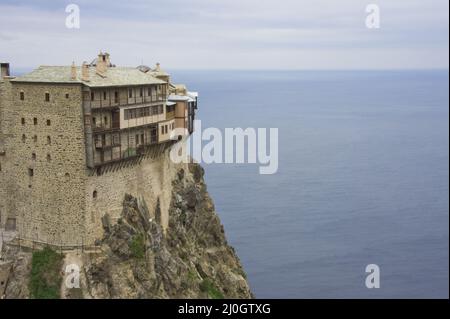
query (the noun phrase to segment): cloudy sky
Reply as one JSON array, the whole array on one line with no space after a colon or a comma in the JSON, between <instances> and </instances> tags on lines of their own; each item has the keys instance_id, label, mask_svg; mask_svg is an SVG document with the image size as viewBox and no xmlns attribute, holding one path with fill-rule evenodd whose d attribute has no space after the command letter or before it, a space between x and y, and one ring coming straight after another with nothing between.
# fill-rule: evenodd
<instances>
[{"instance_id":1,"label":"cloudy sky","mask_svg":"<svg viewBox=\"0 0 450 319\"><path fill-rule=\"evenodd\" d=\"M101 50L110 52L114 64L123 65L154 64L157 60L168 69L184 68L197 69L359 69L448 68L449 0L240 0L138 0L116 1L82 0L63 1L55 0L0 0L0 60L11 62L13 70L32 68L41 64L68 65L74 60L79 65L84 59L89 61ZM65 25L66 16L65 7L72 2L80 7L81 29L68 29ZM365 23L366 15L365 8L370 3L379 4L381 21L380 29L367 29Z\"/></svg>"}]
</instances>

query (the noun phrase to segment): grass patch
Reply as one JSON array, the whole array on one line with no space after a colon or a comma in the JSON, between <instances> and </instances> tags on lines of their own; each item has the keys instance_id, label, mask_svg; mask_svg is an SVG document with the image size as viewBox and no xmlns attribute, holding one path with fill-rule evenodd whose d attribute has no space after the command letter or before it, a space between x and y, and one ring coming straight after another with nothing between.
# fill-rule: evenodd
<instances>
[{"instance_id":1,"label":"grass patch","mask_svg":"<svg viewBox=\"0 0 450 319\"><path fill-rule=\"evenodd\" d=\"M29 284L30 297L37 299L60 299L60 290L62 279L61 273L60 273L63 262L63 256L59 254L55 251L48 247L45 247L44 249L33 253L32 258L32 263L31 274Z\"/></svg>"},{"instance_id":2,"label":"grass patch","mask_svg":"<svg viewBox=\"0 0 450 319\"><path fill-rule=\"evenodd\" d=\"M207 293L210 298L215 299L224 299L224 297L223 295L211 281L207 278L200 283L200 290L203 292Z\"/></svg>"},{"instance_id":3,"label":"grass patch","mask_svg":"<svg viewBox=\"0 0 450 319\"><path fill-rule=\"evenodd\" d=\"M139 259L143 259L145 255L145 244L144 237L142 234L138 234L134 236L133 237L130 244L130 249L132 254L134 258Z\"/></svg>"}]
</instances>

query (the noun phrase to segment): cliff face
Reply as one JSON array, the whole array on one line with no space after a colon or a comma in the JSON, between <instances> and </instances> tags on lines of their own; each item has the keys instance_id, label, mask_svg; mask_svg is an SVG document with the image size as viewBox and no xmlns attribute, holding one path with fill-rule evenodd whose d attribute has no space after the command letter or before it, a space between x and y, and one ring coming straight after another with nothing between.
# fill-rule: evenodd
<instances>
[{"instance_id":1,"label":"cliff face","mask_svg":"<svg viewBox=\"0 0 450 319\"><path fill-rule=\"evenodd\" d=\"M101 252L85 253L81 254L71 253L65 255L65 265L72 263L81 264L81 290L64 289L64 279L61 291L62 297L104 298L248 298L252 297L244 272L235 251L227 243L223 229L203 179L203 169L197 164L191 164L179 167L172 181L172 188L169 212L169 227L164 230L161 225L161 211L158 197L157 204L151 203L155 210L150 212L146 202L126 194L123 203L123 209L120 219L112 224L107 214L103 219L105 234L101 244ZM19 254L10 254L10 256L21 256L20 260L16 258L6 292L6 297L26 297L27 291L24 283L27 279L26 271L32 268L23 264L31 259Z\"/></svg>"}]
</instances>

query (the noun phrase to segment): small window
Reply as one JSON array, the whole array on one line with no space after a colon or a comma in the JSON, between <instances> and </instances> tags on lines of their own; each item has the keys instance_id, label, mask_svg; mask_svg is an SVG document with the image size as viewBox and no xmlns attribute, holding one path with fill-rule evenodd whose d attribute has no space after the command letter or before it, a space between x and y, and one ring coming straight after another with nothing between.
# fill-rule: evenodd
<instances>
[{"instance_id":1,"label":"small window","mask_svg":"<svg viewBox=\"0 0 450 319\"><path fill-rule=\"evenodd\" d=\"M69 94L67 92L65 95L66 100L67 99L69 99Z\"/></svg>"},{"instance_id":2,"label":"small window","mask_svg":"<svg viewBox=\"0 0 450 319\"><path fill-rule=\"evenodd\" d=\"M133 90L131 89L129 89L129 98L132 98L133 96Z\"/></svg>"},{"instance_id":3,"label":"small window","mask_svg":"<svg viewBox=\"0 0 450 319\"><path fill-rule=\"evenodd\" d=\"M107 125L108 123L108 119L105 115L104 120L104 124Z\"/></svg>"},{"instance_id":4,"label":"small window","mask_svg":"<svg viewBox=\"0 0 450 319\"><path fill-rule=\"evenodd\" d=\"M49 93L45 93L45 101L48 102L50 101L50 94Z\"/></svg>"},{"instance_id":5,"label":"small window","mask_svg":"<svg viewBox=\"0 0 450 319\"><path fill-rule=\"evenodd\" d=\"M34 135L33 137L33 141L36 142L37 142L37 135Z\"/></svg>"},{"instance_id":6,"label":"small window","mask_svg":"<svg viewBox=\"0 0 450 319\"><path fill-rule=\"evenodd\" d=\"M95 96L94 92L91 92L91 101L94 101L95 97Z\"/></svg>"},{"instance_id":7,"label":"small window","mask_svg":"<svg viewBox=\"0 0 450 319\"><path fill-rule=\"evenodd\" d=\"M35 176L34 175L34 170L30 168L28 170L28 175L31 177Z\"/></svg>"},{"instance_id":8,"label":"small window","mask_svg":"<svg viewBox=\"0 0 450 319\"><path fill-rule=\"evenodd\" d=\"M115 103L118 103L119 99L119 95L117 91L115 91L114 94L114 99Z\"/></svg>"},{"instance_id":9,"label":"small window","mask_svg":"<svg viewBox=\"0 0 450 319\"><path fill-rule=\"evenodd\" d=\"M47 136L47 145L50 145L51 143L51 137L49 136Z\"/></svg>"},{"instance_id":10,"label":"small window","mask_svg":"<svg viewBox=\"0 0 450 319\"><path fill-rule=\"evenodd\" d=\"M26 140L26 136L24 133L22 136L22 142L24 142L25 144Z\"/></svg>"},{"instance_id":11,"label":"small window","mask_svg":"<svg viewBox=\"0 0 450 319\"><path fill-rule=\"evenodd\" d=\"M143 88L140 88L140 97L144 96L143 95Z\"/></svg>"},{"instance_id":12,"label":"small window","mask_svg":"<svg viewBox=\"0 0 450 319\"><path fill-rule=\"evenodd\" d=\"M105 92L107 91L103 92L103 99L106 100L107 98L107 92Z\"/></svg>"},{"instance_id":13,"label":"small window","mask_svg":"<svg viewBox=\"0 0 450 319\"><path fill-rule=\"evenodd\" d=\"M94 199L96 199L98 194L97 195L97 191L95 189L93 192L93 195L92 195Z\"/></svg>"},{"instance_id":14,"label":"small window","mask_svg":"<svg viewBox=\"0 0 450 319\"><path fill-rule=\"evenodd\" d=\"M33 152L32 155L32 160L36 160L36 153Z\"/></svg>"},{"instance_id":15,"label":"small window","mask_svg":"<svg viewBox=\"0 0 450 319\"><path fill-rule=\"evenodd\" d=\"M51 155L49 154L47 154L47 161L50 162L51 160Z\"/></svg>"},{"instance_id":16,"label":"small window","mask_svg":"<svg viewBox=\"0 0 450 319\"><path fill-rule=\"evenodd\" d=\"M36 125L37 125L38 121L37 118L33 118L33 124Z\"/></svg>"},{"instance_id":17,"label":"small window","mask_svg":"<svg viewBox=\"0 0 450 319\"><path fill-rule=\"evenodd\" d=\"M21 118L21 124L24 125L25 125L25 118Z\"/></svg>"},{"instance_id":18,"label":"small window","mask_svg":"<svg viewBox=\"0 0 450 319\"><path fill-rule=\"evenodd\" d=\"M94 127L96 124L96 118L94 117L92 119Z\"/></svg>"},{"instance_id":19,"label":"small window","mask_svg":"<svg viewBox=\"0 0 450 319\"><path fill-rule=\"evenodd\" d=\"M24 93L22 90L20 93L20 100L22 100L23 101L25 97L24 94Z\"/></svg>"},{"instance_id":20,"label":"small window","mask_svg":"<svg viewBox=\"0 0 450 319\"><path fill-rule=\"evenodd\" d=\"M47 126L50 126L51 124L51 120L47 119L46 124L47 122Z\"/></svg>"}]
</instances>

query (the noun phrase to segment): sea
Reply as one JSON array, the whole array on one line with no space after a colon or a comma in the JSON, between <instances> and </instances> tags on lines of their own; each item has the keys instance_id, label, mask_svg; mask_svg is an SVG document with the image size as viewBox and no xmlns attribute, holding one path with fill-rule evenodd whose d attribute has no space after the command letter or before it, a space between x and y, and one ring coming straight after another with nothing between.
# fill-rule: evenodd
<instances>
[{"instance_id":1,"label":"sea","mask_svg":"<svg viewBox=\"0 0 450 319\"><path fill-rule=\"evenodd\" d=\"M203 128L278 128L278 171L271 175L259 174L259 164L203 164L208 188L225 229L228 241L235 249L246 272L249 283L256 298L449 298L449 70L321 71L204 71L172 70L172 78L175 83L185 83L191 89L199 92L197 116ZM366 281L369 275L378 275L379 288L367 288ZM366 266L376 264L377 274L366 272Z\"/></svg>"}]
</instances>

